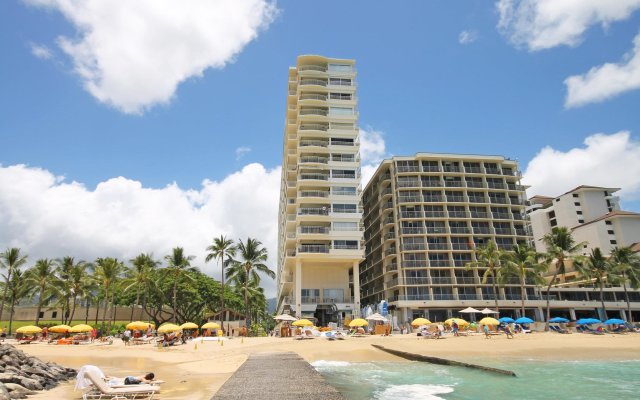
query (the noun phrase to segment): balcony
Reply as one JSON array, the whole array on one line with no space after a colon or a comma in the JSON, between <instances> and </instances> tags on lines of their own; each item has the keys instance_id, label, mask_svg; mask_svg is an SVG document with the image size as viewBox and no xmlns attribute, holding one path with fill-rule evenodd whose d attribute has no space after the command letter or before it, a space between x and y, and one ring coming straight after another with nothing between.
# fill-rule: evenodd
<instances>
[{"instance_id":1,"label":"balcony","mask_svg":"<svg viewBox=\"0 0 640 400\"><path fill-rule=\"evenodd\" d=\"M491 203L496 204L508 204L509 202L509 200L505 198L493 197L491 197Z\"/></svg>"},{"instance_id":2,"label":"balcony","mask_svg":"<svg viewBox=\"0 0 640 400\"><path fill-rule=\"evenodd\" d=\"M312 140L301 140L299 144L299 147L328 147L329 143L328 141Z\"/></svg>"},{"instance_id":3,"label":"balcony","mask_svg":"<svg viewBox=\"0 0 640 400\"><path fill-rule=\"evenodd\" d=\"M327 96L326 95L314 94L301 94L299 98L301 100L314 100L325 101L327 100Z\"/></svg>"},{"instance_id":4,"label":"balcony","mask_svg":"<svg viewBox=\"0 0 640 400\"><path fill-rule=\"evenodd\" d=\"M447 267L451 265L451 262L448 260L430 260L429 263L431 267Z\"/></svg>"},{"instance_id":5,"label":"balcony","mask_svg":"<svg viewBox=\"0 0 640 400\"><path fill-rule=\"evenodd\" d=\"M469 195L468 200L471 203L487 203L486 198L482 197L470 196Z\"/></svg>"},{"instance_id":6,"label":"balcony","mask_svg":"<svg viewBox=\"0 0 640 400\"><path fill-rule=\"evenodd\" d=\"M423 172L440 172L441 170L442 169L438 166L423 166Z\"/></svg>"},{"instance_id":7,"label":"balcony","mask_svg":"<svg viewBox=\"0 0 640 400\"><path fill-rule=\"evenodd\" d=\"M308 156L304 156L300 158L300 163L311 163L328 164L329 159L330 158L326 157Z\"/></svg>"},{"instance_id":8,"label":"balcony","mask_svg":"<svg viewBox=\"0 0 640 400\"><path fill-rule=\"evenodd\" d=\"M452 249L454 250L458 250L465 251L472 250L472 246L466 243L453 243L452 245Z\"/></svg>"},{"instance_id":9,"label":"balcony","mask_svg":"<svg viewBox=\"0 0 640 400\"><path fill-rule=\"evenodd\" d=\"M396 236L394 232L390 232L386 234L385 233L384 238L386 240L391 240L396 238Z\"/></svg>"},{"instance_id":10,"label":"balcony","mask_svg":"<svg viewBox=\"0 0 640 400\"><path fill-rule=\"evenodd\" d=\"M309 197L326 198L330 195L328 191L303 191L301 192L300 193L300 197Z\"/></svg>"},{"instance_id":11,"label":"balcony","mask_svg":"<svg viewBox=\"0 0 640 400\"><path fill-rule=\"evenodd\" d=\"M473 233L476 234L490 234L491 232L490 228L488 227L473 227Z\"/></svg>"},{"instance_id":12,"label":"balcony","mask_svg":"<svg viewBox=\"0 0 640 400\"><path fill-rule=\"evenodd\" d=\"M448 212L449 218L467 218L469 217L467 213L463 211L450 211Z\"/></svg>"},{"instance_id":13,"label":"balcony","mask_svg":"<svg viewBox=\"0 0 640 400\"><path fill-rule=\"evenodd\" d=\"M340 173L333 173L331 177L334 179L358 179L360 175L356 175L355 173L350 174Z\"/></svg>"},{"instance_id":14,"label":"balcony","mask_svg":"<svg viewBox=\"0 0 640 400\"><path fill-rule=\"evenodd\" d=\"M357 161L354 155L333 155L332 154L331 161L336 162L355 162Z\"/></svg>"},{"instance_id":15,"label":"balcony","mask_svg":"<svg viewBox=\"0 0 640 400\"><path fill-rule=\"evenodd\" d=\"M471 262L471 259L461 260L455 260L454 258L454 266L457 267L466 267L467 264Z\"/></svg>"},{"instance_id":16,"label":"balcony","mask_svg":"<svg viewBox=\"0 0 640 400\"><path fill-rule=\"evenodd\" d=\"M412 244L403 244L402 248L404 252L405 251L417 251L426 250L426 245L423 243L414 243Z\"/></svg>"},{"instance_id":17,"label":"balcony","mask_svg":"<svg viewBox=\"0 0 640 400\"><path fill-rule=\"evenodd\" d=\"M311 85L318 86L322 86L326 87L328 83L326 80L310 79L301 79L299 84L302 86L307 86Z\"/></svg>"},{"instance_id":18,"label":"balcony","mask_svg":"<svg viewBox=\"0 0 640 400\"><path fill-rule=\"evenodd\" d=\"M455 300L455 296L452 294L434 294L433 297L434 300Z\"/></svg>"},{"instance_id":19,"label":"balcony","mask_svg":"<svg viewBox=\"0 0 640 400\"><path fill-rule=\"evenodd\" d=\"M450 227L450 232L453 234L465 234L470 233L470 229L467 227Z\"/></svg>"},{"instance_id":20,"label":"balcony","mask_svg":"<svg viewBox=\"0 0 640 400\"><path fill-rule=\"evenodd\" d=\"M460 167L456 166L449 166L445 165L443 168L443 171L446 172L459 172L461 171Z\"/></svg>"},{"instance_id":21,"label":"balcony","mask_svg":"<svg viewBox=\"0 0 640 400\"><path fill-rule=\"evenodd\" d=\"M330 247L329 245L300 245L298 248L298 252L301 253L329 253Z\"/></svg>"},{"instance_id":22,"label":"balcony","mask_svg":"<svg viewBox=\"0 0 640 400\"><path fill-rule=\"evenodd\" d=\"M443 202L443 196L425 196L424 198L424 202Z\"/></svg>"},{"instance_id":23,"label":"balcony","mask_svg":"<svg viewBox=\"0 0 640 400\"><path fill-rule=\"evenodd\" d=\"M516 235L522 236L526 236L529 234L525 231L527 230L521 229L516 229L515 232Z\"/></svg>"},{"instance_id":24,"label":"balcony","mask_svg":"<svg viewBox=\"0 0 640 400\"><path fill-rule=\"evenodd\" d=\"M406 277L405 280L405 284L408 285L426 285L430 284L429 279L428 277Z\"/></svg>"},{"instance_id":25,"label":"balcony","mask_svg":"<svg viewBox=\"0 0 640 400\"><path fill-rule=\"evenodd\" d=\"M396 248L394 247L392 247L384 251L385 256L393 255L396 254Z\"/></svg>"},{"instance_id":26,"label":"balcony","mask_svg":"<svg viewBox=\"0 0 640 400\"><path fill-rule=\"evenodd\" d=\"M386 266L386 271L388 272L392 271L396 271L398 268L397 263L391 263Z\"/></svg>"},{"instance_id":27,"label":"balcony","mask_svg":"<svg viewBox=\"0 0 640 400\"><path fill-rule=\"evenodd\" d=\"M512 232L510 228L494 228L495 232L495 234L500 235L512 235Z\"/></svg>"},{"instance_id":28,"label":"balcony","mask_svg":"<svg viewBox=\"0 0 640 400\"><path fill-rule=\"evenodd\" d=\"M489 214L486 212L481 212L471 211L471 217L474 218L488 219L489 218Z\"/></svg>"},{"instance_id":29,"label":"balcony","mask_svg":"<svg viewBox=\"0 0 640 400\"><path fill-rule=\"evenodd\" d=\"M493 189L505 189L505 187L504 183L491 182L487 182L487 187Z\"/></svg>"},{"instance_id":30,"label":"balcony","mask_svg":"<svg viewBox=\"0 0 640 400\"><path fill-rule=\"evenodd\" d=\"M329 126L325 124L301 124L299 128L300 131L327 131L329 128ZM313 115L321 115L323 114L318 114L321 112L319 111L313 111L318 113ZM313 113L308 113L311 114Z\"/></svg>"},{"instance_id":31,"label":"balcony","mask_svg":"<svg viewBox=\"0 0 640 400\"><path fill-rule=\"evenodd\" d=\"M482 173L483 171L481 167L465 167L465 172L468 173Z\"/></svg>"},{"instance_id":32,"label":"balcony","mask_svg":"<svg viewBox=\"0 0 640 400\"><path fill-rule=\"evenodd\" d=\"M401 203L417 203L422 201L420 196L399 196L397 200Z\"/></svg>"},{"instance_id":33,"label":"balcony","mask_svg":"<svg viewBox=\"0 0 640 400\"><path fill-rule=\"evenodd\" d=\"M298 231L301 234L328 234L330 230L329 227L317 226L301 226Z\"/></svg>"},{"instance_id":34,"label":"balcony","mask_svg":"<svg viewBox=\"0 0 640 400\"><path fill-rule=\"evenodd\" d=\"M456 277L457 284L471 285L476 283L475 279L471 277Z\"/></svg>"},{"instance_id":35,"label":"balcony","mask_svg":"<svg viewBox=\"0 0 640 400\"><path fill-rule=\"evenodd\" d=\"M429 250L449 250L449 245L446 243L430 243L428 244Z\"/></svg>"},{"instance_id":36,"label":"balcony","mask_svg":"<svg viewBox=\"0 0 640 400\"><path fill-rule=\"evenodd\" d=\"M425 217L428 218L444 218L446 217L446 213L443 211L425 211Z\"/></svg>"},{"instance_id":37,"label":"balcony","mask_svg":"<svg viewBox=\"0 0 640 400\"><path fill-rule=\"evenodd\" d=\"M352 141L344 141L332 139L330 144L333 146L348 146L352 147L356 145L357 144Z\"/></svg>"},{"instance_id":38,"label":"balcony","mask_svg":"<svg viewBox=\"0 0 640 400\"><path fill-rule=\"evenodd\" d=\"M442 187L444 186L444 182L437 180L423 180L422 182L422 186L425 187Z\"/></svg>"},{"instance_id":39,"label":"balcony","mask_svg":"<svg viewBox=\"0 0 640 400\"><path fill-rule=\"evenodd\" d=\"M329 211L327 207L323 207L321 208L300 208L298 211L298 215L310 215L327 216L329 215Z\"/></svg>"},{"instance_id":40,"label":"balcony","mask_svg":"<svg viewBox=\"0 0 640 400\"><path fill-rule=\"evenodd\" d=\"M457 196L447 195L447 200L450 202L465 202L464 196Z\"/></svg>"},{"instance_id":41,"label":"balcony","mask_svg":"<svg viewBox=\"0 0 640 400\"><path fill-rule=\"evenodd\" d=\"M300 116L307 115L322 116L326 116L328 115L328 111L327 109L317 108L316 109L310 108L303 108L305 109L300 109L299 114ZM301 125L300 129L303 130L312 130L310 129L304 129ZM320 130L327 130L325 129L317 129Z\"/></svg>"},{"instance_id":42,"label":"balcony","mask_svg":"<svg viewBox=\"0 0 640 400\"><path fill-rule=\"evenodd\" d=\"M304 174L304 173L299 175L299 179L302 180L317 180L328 181L329 179L329 175L323 174Z\"/></svg>"},{"instance_id":43,"label":"balcony","mask_svg":"<svg viewBox=\"0 0 640 400\"><path fill-rule=\"evenodd\" d=\"M500 175L501 173L499 169L497 168L485 168L486 175L487 174L491 174Z\"/></svg>"},{"instance_id":44,"label":"balcony","mask_svg":"<svg viewBox=\"0 0 640 400\"><path fill-rule=\"evenodd\" d=\"M462 182L460 181L445 180L445 186L448 187L462 187L464 186Z\"/></svg>"},{"instance_id":45,"label":"balcony","mask_svg":"<svg viewBox=\"0 0 640 400\"><path fill-rule=\"evenodd\" d=\"M388 188L386 188L380 191L380 195L383 196L392 194L392 191L390 187Z\"/></svg>"},{"instance_id":46,"label":"balcony","mask_svg":"<svg viewBox=\"0 0 640 400\"><path fill-rule=\"evenodd\" d=\"M398 166L396 169L397 172L402 173L415 172L419 172L419 170L418 166Z\"/></svg>"},{"instance_id":47,"label":"balcony","mask_svg":"<svg viewBox=\"0 0 640 400\"><path fill-rule=\"evenodd\" d=\"M430 234L443 234L447 232L446 228L444 226L442 227L427 227L427 233Z\"/></svg>"},{"instance_id":48,"label":"balcony","mask_svg":"<svg viewBox=\"0 0 640 400\"><path fill-rule=\"evenodd\" d=\"M406 260L402 262L403 267L408 268L423 268L427 267L427 260Z\"/></svg>"},{"instance_id":49,"label":"balcony","mask_svg":"<svg viewBox=\"0 0 640 400\"><path fill-rule=\"evenodd\" d=\"M401 211L400 213L400 217L403 218L413 219L422 218L422 212L418 211Z\"/></svg>"},{"instance_id":50,"label":"balcony","mask_svg":"<svg viewBox=\"0 0 640 400\"><path fill-rule=\"evenodd\" d=\"M406 301L426 301L431 300L431 296L428 294L418 294L414 295L404 295L392 296L389 298L389 302Z\"/></svg>"},{"instance_id":51,"label":"balcony","mask_svg":"<svg viewBox=\"0 0 640 400\"><path fill-rule=\"evenodd\" d=\"M458 299L461 300L479 300L479 296L476 294L458 294Z\"/></svg>"},{"instance_id":52,"label":"balcony","mask_svg":"<svg viewBox=\"0 0 640 400\"><path fill-rule=\"evenodd\" d=\"M336 250L358 250L359 248L357 244L355 245L334 245L332 248Z\"/></svg>"},{"instance_id":53,"label":"balcony","mask_svg":"<svg viewBox=\"0 0 640 400\"><path fill-rule=\"evenodd\" d=\"M437 285L452 284L452 279L449 277L433 277L431 278L432 284Z\"/></svg>"},{"instance_id":54,"label":"balcony","mask_svg":"<svg viewBox=\"0 0 640 400\"><path fill-rule=\"evenodd\" d=\"M416 180L410 181L406 181L402 180L404 181L398 181L397 186L402 188L411 187L420 187L420 181Z\"/></svg>"},{"instance_id":55,"label":"balcony","mask_svg":"<svg viewBox=\"0 0 640 400\"><path fill-rule=\"evenodd\" d=\"M492 213L494 219L510 219L510 214L508 213L494 213L496 212Z\"/></svg>"},{"instance_id":56,"label":"balcony","mask_svg":"<svg viewBox=\"0 0 640 400\"><path fill-rule=\"evenodd\" d=\"M298 71L310 71L327 72L327 68L326 66L314 65L302 65L298 67Z\"/></svg>"},{"instance_id":57,"label":"balcony","mask_svg":"<svg viewBox=\"0 0 640 400\"><path fill-rule=\"evenodd\" d=\"M394 222L394 221L393 217L389 217L385 219L384 220L384 224L393 224Z\"/></svg>"}]
</instances>

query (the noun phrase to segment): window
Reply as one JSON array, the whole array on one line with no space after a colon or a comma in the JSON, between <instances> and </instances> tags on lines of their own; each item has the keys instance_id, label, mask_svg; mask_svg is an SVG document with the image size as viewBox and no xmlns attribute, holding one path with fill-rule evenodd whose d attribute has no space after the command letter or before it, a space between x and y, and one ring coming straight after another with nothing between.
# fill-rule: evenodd
<instances>
[{"instance_id":1,"label":"window","mask_svg":"<svg viewBox=\"0 0 640 400\"><path fill-rule=\"evenodd\" d=\"M579 219L578 222L578 223L583 224L584 222L584 220L583 219Z\"/></svg>"},{"instance_id":2,"label":"window","mask_svg":"<svg viewBox=\"0 0 640 400\"><path fill-rule=\"evenodd\" d=\"M301 289L302 303L309 302L317 302L317 301L320 296L320 289Z\"/></svg>"},{"instance_id":3,"label":"window","mask_svg":"<svg viewBox=\"0 0 640 400\"><path fill-rule=\"evenodd\" d=\"M328 66L328 70L330 71L343 72L352 72L353 70L353 66L349 64L329 64Z\"/></svg>"},{"instance_id":4,"label":"window","mask_svg":"<svg viewBox=\"0 0 640 400\"><path fill-rule=\"evenodd\" d=\"M354 204L333 204L333 212L342 213L355 213L357 209L356 205Z\"/></svg>"},{"instance_id":5,"label":"window","mask_svg":"<svg viewBox=\"0 0 640 400\"><path fill-rule=\"evenodd\" d=\"M604 224L608 225L612 225L612 222L608 220L604 222L606 223Z\"/></svg>"},{"instance_id":6,"label":"window","mask_svg":"<svg viewBox=\"0 0 640 400\"><path fill-rule=\"evenodd\" d=\"M334 239L333 244L334 249L358 249L358 241L354 240L335 240Z\"/></svg>"},{"instance_id":7,"label":"window","mask_svg":"<svg viewBox=\"0 0 640 400\"><path fill-rule=\"evenodd\" d=\"M358 229L358 223L356 222L333 222L333 230L338 231L357 231Z\"/></svg>"},{"instance_id":8,"label":"window","mask_svg":"<svg viewBox=\"0 0 640 400\"><path fill-rule=\"evenodd\" d=\"M356 188L354 187L349 187L340 186L332 188L332 194L342 196L349 196L356 195Z\"/></svg>"},{"instance_id":9,"label":"window","mask_svg":"<svg viewBox=\"0 0 640 400\"><path fill-rule=\"evenodd\" d=\"M329 79L329 83L330 85L347 86L351 86L352 84L352 80L347 78L331 78Z\"/></svg>"},{"instance_id":10,"label":"window","mask_svg":"<svg viewBox=\"0 0 640 400\"><path fill-rule=\"evenodd\" d=\"M617 241L615 240L610 240L610 244L616 245L617 243Z\"/></svg>"},{"instance_id":11,"label":"window","mask_svg":"<svg viewBox=\"0 0 640 400\"><path fill-rule=\"evenodd\" d=\"M355 127L353 123L339 123L331 122L330 125L330 129L337 130L353 130L356 128Z\"/></svg>"},{"instance_id":12,"label":"window","mask_svg":"<svg viewBox=\"0 0 640 400\"><path fill-rule=\"evenodd\" d=\"M44 318L44 312L42 311L40 312L39 313L39 318Z\"/></svg>"},{"instance_id":13,"label":"window","mask_svg":"<svg viewBox=\"0 0 640 400\"><path fill-rule=\"evenodd\" d=\"M583 213L583 212L579 210L575 212L578 214L576 215L582 215Z\"/></svg>"},{"instance_id":14,"label":"window","mask_svg":"<svg viewBox=\"0 0 640 400\"><path fill-rule=\"evenodd\" d=\"M52 318L57 318L57 311L53 311L52 314Z\"/></svg>"},{"instance_id":15,"label":"window","mask_svg":"<svg viewBox=\"0 0 640 400\"><path fill-rule=\"evenodd\" d=\"M575 198L578 198L579 196L579 195L575 193L571 195Z\"/></svg>"},{"instance_id":16,"label":"window","mask_svg":"<svg viewBox=\"0 0 640 400\"><path fill-rule=\"evenodd\" d=\"M581 205L580 202L574 202L575 207L576 206L580 206Z\"/></svg>"},{"instance_id":17,"label":"window","mask_svg":"<svg viewBox=\"0 0 640 400\"><path fill-rule=\"evenodd\" d=\"M344 301L344 290L342 289L323 289L323 298L324 302L340 302Z\"/></svg>"},{"instance_id":18,"label":"window","mask_svg":"<svg viewBox=\"0 0 640 400\"><path fill-rule=\"evenodd\" d=\"M554 218L553 220L550 220L550 226L554 227L557 226L557 222Z\"/></svg>"},{"instance_id":19,"label":"window","mask_svg":"<svg viewBox=\"0 0 640 400\"><path fill-rule=\"evenodd\" d=\"M330 94L330 99L335 100L350 100L352 99L352 95L349 93L337 93L333 92L331 93Z\"/></svg>"},{"instance_id":20,"label":"window","mask_svg":"<svg viewBox=\"0 0 640 400\"><path fill-rule=\"evenodd\" d=\"M560 198L557 198L556 197L555 202L559 202L560 200Z\"/></svg>"},{"instance_id":21,"label":"window","mask_svg":"<svg viewBox=\"0 0 640 400\"><path fill-rule=\"evenodd\" d=\"M356 178L356 172L353 170L331 170L331 176L334 178L341 178L352 179Z\"/></svg>"},{"instance_id":22,"label":"window","mask_svg":"<svg viewBox=\"0 0 640 400\"><path fill-rule=\"evenodd\" d=\"M350 107L330 107L329 110L329 114L334 115L353 115L354 113L354 109Z\"/></svg>"},{"instance_id":23,"label":"window","mask_svg":"<svg viewBox=\"0 0 640 400\"><path fill-rule=\"evenodd\" d=\"M615 234L614 233L614 231L612 230L608 230L607 233L611 235Z\"/></svg>"},{"instance_id":24,"label":"window","mask_svg":"<svg viewBox=\"0 0 640 400\"><path fill-rule=\"evenodd\" d=\"M354 142L354 139L340 138L331 138L331 145L336 145L353 146Z\"/></svg>"}]
</instances>

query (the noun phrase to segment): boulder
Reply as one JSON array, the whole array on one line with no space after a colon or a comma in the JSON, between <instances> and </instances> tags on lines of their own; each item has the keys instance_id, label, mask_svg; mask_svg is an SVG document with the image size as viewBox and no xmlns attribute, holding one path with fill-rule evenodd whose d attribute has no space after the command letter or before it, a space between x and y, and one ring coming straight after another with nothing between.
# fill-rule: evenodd
<instances>
[{"instance_id":1,"label":"boulder","mask_svg":"<svg viewBox=\"0 0 640 400\"><path fill-rule=\"evenodd\" d=\"M9 400L11 399L10 394L8 390L5 386L4 383L0 383L0 400Z\"/></svg>"},{"instance_id":2,"label":"boulder","mask_svg":"<svg viewBox=\"0 0 640 400\"><path fill-rule=\"evenodd\" d=\"M6 383L5 386L10 392L12 394L15 392L27 395L32 394L34 392L18 384L12 383Z\"/></svg>"}]
</instances>

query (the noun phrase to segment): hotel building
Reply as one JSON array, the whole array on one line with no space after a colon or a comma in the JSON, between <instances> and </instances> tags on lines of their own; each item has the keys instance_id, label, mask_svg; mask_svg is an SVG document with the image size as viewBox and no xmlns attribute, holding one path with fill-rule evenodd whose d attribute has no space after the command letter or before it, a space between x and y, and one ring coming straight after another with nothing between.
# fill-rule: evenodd
<instances>
[{"instance_id":1,"label":"hotel building","mask_svg":"<svg viewBox=\"0 0 640 400\"><path fill-rule=\"evenodd\" d=\"M357 315L360 308L359 265L363 258L362 206L360 200L360 170L358 118L356 88L356 73L354 60L330 58L312 55L298 56L296 66L289 68L287 106L285 121L279 218L277 279L278 283L278 313L288 312L298 317L315 318L320 327L332 322L341 323L344 318Z\"/></svg>"},{"instance_id":2,"label":"hotel building","mask_svg":"<svg viewBox=\"0 0 640 400\"><path fill-rule=\"evenodd\" d=\"M463 307L493 308L495 303L491 280L481 283L481 271L465 268L466 264L475 260L474 249L494 240L500 249L510 250L515 243L528 243L531 239L525 223L525 187L521 185L517 161L498 156L419 153L412 157L393 157L382 162L363 192L366 257L360 268L361 295L363 305L374 305L385 299L398 324L404 324L419 316L424 316L433 321L442 321L454 315ZM510 309L511 314L518 315L522 293L517 280L499 287L498 302L501 310ZM526 300L539 300L536 287L528 281L524 295ZM539 304L528 303L527 316L534 317Z\"/></svg>"}]
</instances>

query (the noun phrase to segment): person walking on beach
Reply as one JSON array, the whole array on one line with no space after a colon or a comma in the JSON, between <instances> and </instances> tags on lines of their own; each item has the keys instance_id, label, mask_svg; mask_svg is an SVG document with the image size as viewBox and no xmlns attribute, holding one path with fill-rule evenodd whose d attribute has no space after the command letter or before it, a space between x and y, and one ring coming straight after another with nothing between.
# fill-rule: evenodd
<instances>
[{"instance_id":1,"label":"person walking on beach","mask_svg":"<svg viewBox=\"0 0 640 400\"><path fill-rule=\"evenodd\" d=\"M489 326L485 324L484 326L483 324L483 330L485 334L485 338L488 339L490 338L489 330Z\"/></svg>"},{"instance_id":2,"label":"person walking on beach","mask_svg":"<svg viewBox=\"0 0 640 400\"><path fill-rule=\"evenodd\" d=\"M452 328L453 335L457 337L458 335L458 331L459 327L456 321L454 320L451 326Z\"/></svg>"}]
</instances>

